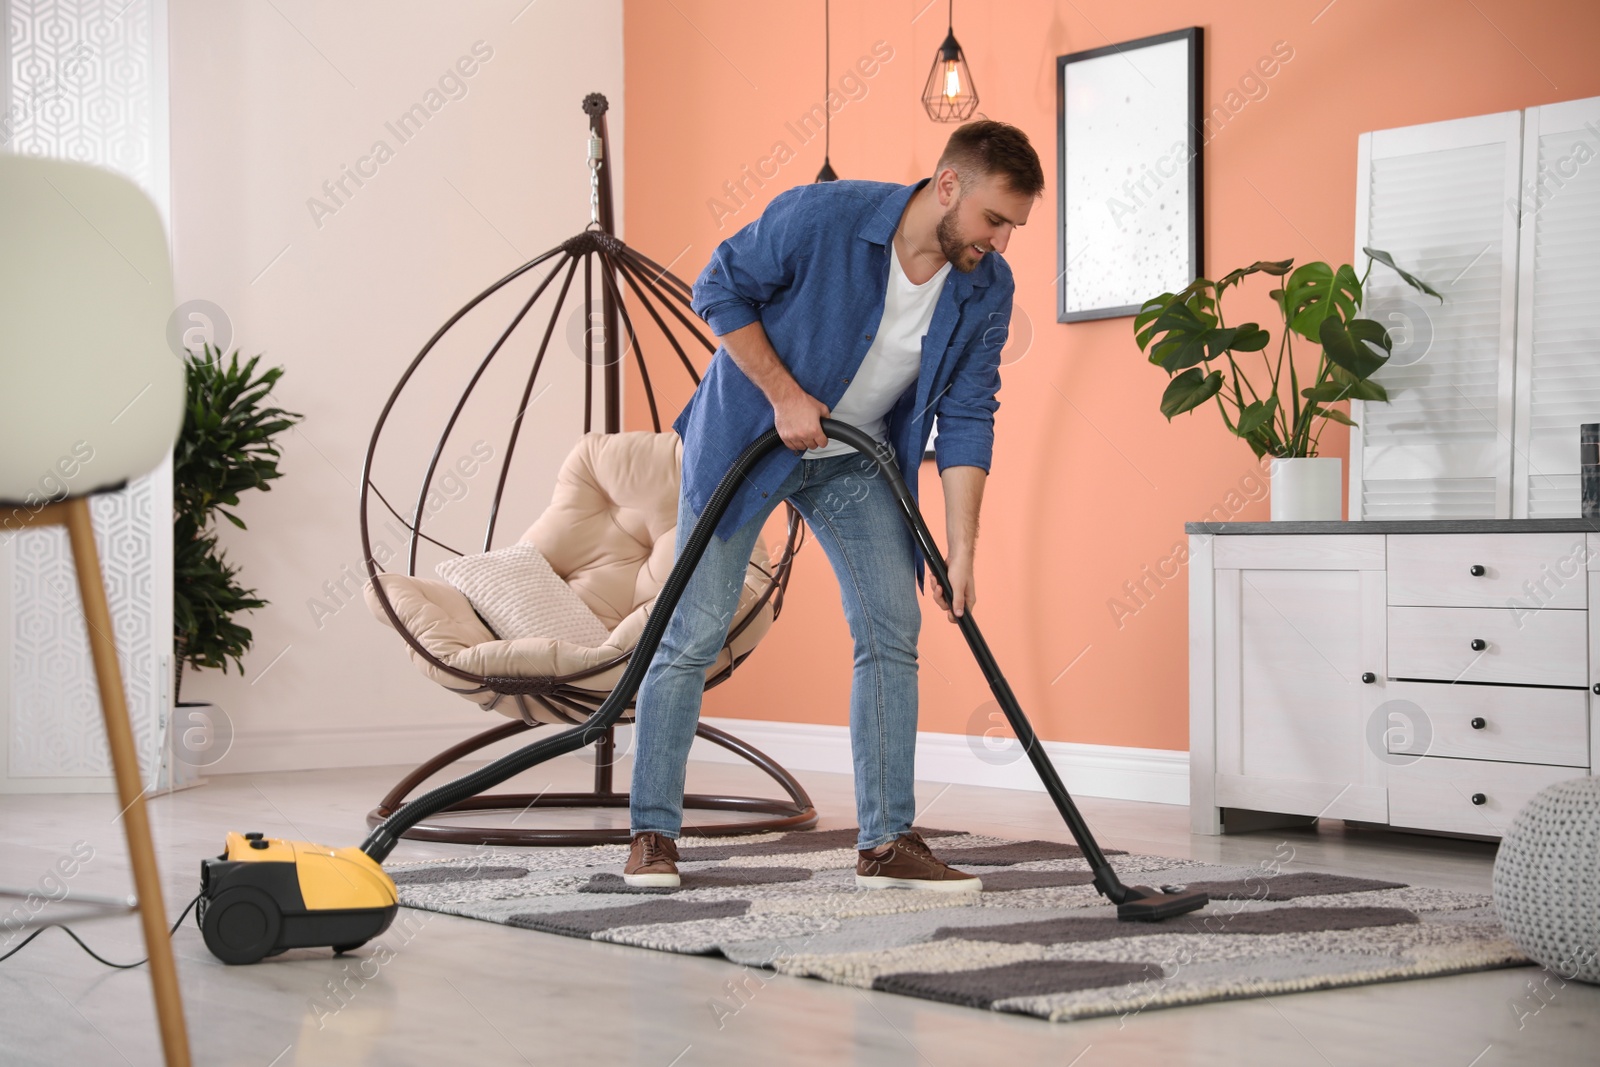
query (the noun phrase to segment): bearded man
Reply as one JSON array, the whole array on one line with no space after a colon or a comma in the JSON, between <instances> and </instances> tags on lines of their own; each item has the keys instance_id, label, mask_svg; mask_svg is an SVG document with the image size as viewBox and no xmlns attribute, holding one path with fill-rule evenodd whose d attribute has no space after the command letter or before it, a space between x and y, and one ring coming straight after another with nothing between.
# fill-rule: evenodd
<instances>
[{"instance_id":1,"label":"bearded man","mask_svg":"<svg viewBox=\"0 0 1600 1067\"><path fill-rule=\"evenodd\" d=\"M843 443L829 441L819 423L824 417L852 424L882 444L915 494L926 444L936 428L935 461L944 492L951 597L936 587L933 595L952 623L975 604L973 572L980 505L991 459L1000 359L1012 308L1014 281L1002 255L1044 188L1043 170L1025 134L1004 123L986 120L965 124L952 133L932 176L910 185L844 180L794 187L775 197L760 217L720 244L694 285L692 305L721 342L704 378L674 426L685 447L676 539L679 552L719 480L743 449L774 426L787 447L766 454L734 495L667 628L638 694L630 807L631 851L623 873L629 886L679 886L677 863L687 759L698 721L706 674L725 642L758 533L773 510L787 499L805 519L836 573L855 649L849 718L858 820L856 885L964 893L981 889L980 879L940 862L912 826L917 706L917 652L923 560L891 492L873 481L874 464Z\"/></svg>"}]
</instances>

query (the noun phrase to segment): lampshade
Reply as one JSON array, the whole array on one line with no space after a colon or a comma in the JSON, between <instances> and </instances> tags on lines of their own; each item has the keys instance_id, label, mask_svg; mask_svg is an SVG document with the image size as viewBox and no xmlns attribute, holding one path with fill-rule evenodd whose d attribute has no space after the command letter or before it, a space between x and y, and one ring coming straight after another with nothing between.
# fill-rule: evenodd
<instances>
[{"instance_id":1,"label":"lampshade","mask_svg":"<svg viewBox=\"0 0 1600 1067\"><path fill-rule=\"evenodd\" d=\"M953 0L951 0L949 26L946 37L935 56L922 96L922 101L930 119L941 122L954 122L965 121L975 113L979 100L963 50L953 34Z\"/></svg>"}]
</instances>

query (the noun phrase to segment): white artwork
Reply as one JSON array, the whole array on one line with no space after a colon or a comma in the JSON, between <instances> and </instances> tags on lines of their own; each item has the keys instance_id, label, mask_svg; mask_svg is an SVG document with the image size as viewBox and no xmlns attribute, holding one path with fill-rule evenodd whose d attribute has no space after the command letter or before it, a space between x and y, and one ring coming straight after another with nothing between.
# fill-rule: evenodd
<instances>
[{"instance_id":1,"label":"white artwork","mask_svg":"<svg viewBox=\"0 0 1600 1067\"><path fill-rule=\"evenodd\" d=\"M1145 43L1135 42L1060 58L1062 211L1060 320L1065 321L1133 314L1145 299L1186 286L1200 268L1197 182L1199 134L1192 121L1195 111L1190 88L1197 80L1190 61L1198 63L1198 31L1180 31Z\"/></svg>"}]
</instances>

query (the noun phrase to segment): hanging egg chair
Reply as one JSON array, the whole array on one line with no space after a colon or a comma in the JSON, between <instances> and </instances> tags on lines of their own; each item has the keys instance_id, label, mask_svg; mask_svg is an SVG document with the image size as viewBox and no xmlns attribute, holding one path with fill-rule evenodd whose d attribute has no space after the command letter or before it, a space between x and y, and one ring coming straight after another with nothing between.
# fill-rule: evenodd
<instances>
[{"instance_id":1,"label":"hanging egg chair","mask_svg":"<svg viewBox=\"0 0 1600 1067\"><path fill-rule=\"evenodd\" d=\"M583 722L602 702L624 670L653 601L672 566L682 443L662 427L649 354L686 373L690 389L700 381L688 351L716 349L690 307L690 286L614 235L605 97L591 93L582 104L589 119L590 223L575 236L515 269L471 299L436 331L399 377L372 430L359 489L359 525L367 576L364 597L374 615L400 635L415 666L434 683L509 719L436 755L398 782L367 817L375 827L430 777L494 744L533 729ZM552 602L576 595L608 635L599 645L556 638L499 636L456 586L432 575L433 565L513 544L533 544L565 587ZM612 788L618 741L609 727L592 747L593 789L579 792L487 793L461 802L406 832L407 838L464 844L583 845L629 841L628 825L539 826L533 813L554 809L627 809L629 796ZM745 742L701 721L696 735L759 767L782 789L783 797L686 794L684 833L709 836L810 828L818 816L804 789L784 768ZM707 688L727 680L765 635L779 614L805 526L789 507L782 549L773 557L758 540L723 650L707 673ZM647 406L652 431L622 431L623 383L629 361ZM569 428L578 440L564 461L518 443L528 424L539 424L543 441ZM531 500L519 487L554 474L555 490L549 502ZM560 396L577 393L581 379L582 419ZM495 811L516 817L472 823ZM515 604L538 612L550 604ZM591 823L616 821L596 812Z\"/></svg>"}]
</instances>

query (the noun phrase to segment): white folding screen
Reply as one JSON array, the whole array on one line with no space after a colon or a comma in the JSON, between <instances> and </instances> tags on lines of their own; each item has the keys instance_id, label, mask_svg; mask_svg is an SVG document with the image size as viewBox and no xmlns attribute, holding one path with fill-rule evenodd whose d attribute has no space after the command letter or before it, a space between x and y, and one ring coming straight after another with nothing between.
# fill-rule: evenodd
<instances>
[{"instance_id":1,"label":"white folding screen","mask_svg":"<svg viewBox=\"0 0 1600 1067\"><path fill-rule=\"evenodd\" d=\"M1353 402L1350 511L1351 518L1542 518L1578 516L1579 424L1600 421L1600 332L1590 280L1600 272L1600 97L1361 135L1359 146L1356 245L1382 248L1444 293L1444 305L1417 295L1385 268L1376 267L1367 291L1369 313L1393 329L1398 341L1392 361L1375 376L1390 391L1390 404Z\"/></svg>"},{"instance_id":2,"label":"white folding screen","mask_svg":"<svg viewBox=\"0 0 1600 1067\"><path fill-rule=\"evenodd\" d=\"M1366 263L1361 247L1380 248L1445 295L1444 303L1416 294L1389 269L1375 264L1366 292L1368 312L1395 332L1399 343L1391 361L1374 378L1388 389L1389 403L1352 403L1352 416L1361 428L1352 435L1350 517L1363 519L1502 518L1511 516L1510 467L1516 299L1517 217L1506 205L1515 201L1520 166L1521 112L1510 112L1363 134L1359 141L1356 247L1358 270Z\"/></svg>"},{"instance_id":3,"label":"white folding screen","mask_svg":"<svg viewBox=\"0 0 1600 1067\"><path fill-rule=\"evenodd\" d=\"M0 150L81 161L117 170L141 185L166 218L169 200L166 0L0 0L5 30L0 45ZM65 531L55 526L0 537L0 792L109 791L113 789L95 680ZM156 470L123 489L91 498L91 509L133 728L147 781L153 772L153 754L169 708L172 647L172 474L170 458Z\"/></svg>"},{"instance_id":4,"label":"white folding screen","mask_svg":"<svg viewBox=\"0 0 1600 1067\"><path fill-rule=\"evenodd\" d=\"M1600 276L1600 97L1531 108L1526 112L1522 170L1518 338L1513 474L1514 514L1533 518L1579 516L1579 424L1600 421L1600 318L1596 314L1595 279Z\"/></svg>"}]
</instances>

